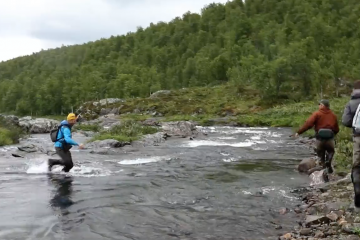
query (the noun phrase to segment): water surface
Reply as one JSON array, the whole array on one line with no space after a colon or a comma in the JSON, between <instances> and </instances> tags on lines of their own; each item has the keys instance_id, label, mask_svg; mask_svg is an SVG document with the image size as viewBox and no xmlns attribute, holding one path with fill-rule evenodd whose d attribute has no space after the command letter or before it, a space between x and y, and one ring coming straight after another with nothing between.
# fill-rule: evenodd
<instances>
[{"instance_id":1,"label":"water surface","mask_svg":"<svg viewBox=\"0 0 360 240\"><path fill-rule=\"evenodd\" d=\"M300 175L294 170L300 159L309 155L309 150L288 138L290 129L210 127L202 129L210 134L206 140L175 139L158 146L148 147L115 155L106 155L92 154L87 150L78 150L74 147L73 156L75 166L68 175L60 174L60 168L54 168L54 174L46 174L46 156L21 158L10 157L11 147L2 148L0 159L0 206L2 215L0 219L0 239L9 240L61 239L66 240L147 239L276 239L277 235L297 223L293 213L279 215L279 209L285 207L292 208L301 201L289 191L309 184L308 176ZM49 135L33 135L27 142L35 142L50 146ZM75 140L82 141L87 140L83 136L75 134ZM276 231L274 222L280 223L284 229Z\"/></svg>"}]
</instances>

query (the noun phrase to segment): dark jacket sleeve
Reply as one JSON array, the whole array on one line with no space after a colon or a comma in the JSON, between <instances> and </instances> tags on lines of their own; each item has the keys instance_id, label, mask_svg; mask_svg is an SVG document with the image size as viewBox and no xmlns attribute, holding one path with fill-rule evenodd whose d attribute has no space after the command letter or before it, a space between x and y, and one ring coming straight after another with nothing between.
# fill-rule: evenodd
<instances>
[{"instance_id":1,"label":"dark jacket sleeve","mask_svg":"<svg viewBox=\"0 0 360 240\"><path fill-rule=\"evenodd\" d=\"M314 112L306 121L302 127L296 132L299 134L301 134L312 128L314 126L318 116L318 113L316 112Z\"/></svg>"},{"instance_id":2,"label":"dark jacket sleeve","mask_svg":"<svg viewBox=\"0 0 360 240\"><path fill-rule=\"evenodd\" d=\"M353 115L351 112L350 103L349 101L345 107L344 112L342 116L342 124L347 127L351 128L352 127Z\"/></svg>"},{"instance_id":3,"label":"dark jacket sleeve","mask_svg":"<svg viewBox=\"0 0 360 240\"><path fill-rule=\"evenodd\" d=\"M334 134L338 134L339 130L338 120L336 115L334 113L335 119L335 125L333 130Z\"/></svg>"}]
</instances>

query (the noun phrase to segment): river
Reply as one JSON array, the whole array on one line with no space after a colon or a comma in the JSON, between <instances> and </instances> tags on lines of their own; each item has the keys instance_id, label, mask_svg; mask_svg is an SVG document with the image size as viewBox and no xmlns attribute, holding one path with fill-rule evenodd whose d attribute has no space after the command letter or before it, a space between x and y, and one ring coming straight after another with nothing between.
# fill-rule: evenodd
<instances>
[{"instance_id":1,"label":"river","mask_svg":"<svg viewBox=\"0 0 360 240\"><path fill-rule=\"evenodd\" d=\"M278 234L292 228L297 223L293 211L283 215L278 211L285 207L292 209L301 202L290 190L309 185L309 178L296 172L295 168L301 158L309 157L309 150L289 138L290 129L276 128L254 128L209 127L201 129L209 134L207 140L171 139L158 146L150 146L116 155L91 154L88 150L73 149L73 157L75 166L69 174L62 174L59 167L55 167L52 174L47 174L46 156L15 158L9 154L14 146L1 148L2 154L0 158L0 206L1 210L0 227L0 239L9 240L50 240L54 239L71 240L100 240L117 239L121 240L200 239L275 239ZM37 142L50 147L49 134L34 135L24 142ZM83 135L75 134L74 139L80 142L87 140ZM274 223L280 224L284 229L277 230Z\"/></svg>"}]
</instances>

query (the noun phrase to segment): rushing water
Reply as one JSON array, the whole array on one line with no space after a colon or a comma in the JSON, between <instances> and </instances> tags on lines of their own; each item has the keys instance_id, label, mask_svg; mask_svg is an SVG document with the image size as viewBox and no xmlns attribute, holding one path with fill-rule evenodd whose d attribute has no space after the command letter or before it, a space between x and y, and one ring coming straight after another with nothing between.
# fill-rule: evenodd
<instances>
[{"instance_id":1,"label":"rushing water","mask_svg":"<svg viewBox=\"0 0 360 240\"><path fill-rule=\"evenodd\" d=\"M148 147L115 155L102 155L92 154L87 150L73 149L74 168L68 175L60 173L60 168L54 168L54 174L47 174L46 157L26 158L14 158L9 154L10 148L2 148L3 154L0 160L0 206L1 210L0 227L0 239L9 240L48 240L53 239L76 240L135 239L248 239L276 239L277 235L296 223L293 212L283 215L279 214L279 209L285 207L292 208L301 201L290 192L291 189L309 185L308 177L298 174L294 169L301 158L308 156L309 151L288 138L290 130L284 129L211 127L203 130L209 133L207 140L172 139L159 146ZM30 140L50 146L49 135L36 135ZM279 222L285 229L276 230L274 222ZM84 141L84 137L75 135L75 140Z\"/></svg>"}]
</instances>

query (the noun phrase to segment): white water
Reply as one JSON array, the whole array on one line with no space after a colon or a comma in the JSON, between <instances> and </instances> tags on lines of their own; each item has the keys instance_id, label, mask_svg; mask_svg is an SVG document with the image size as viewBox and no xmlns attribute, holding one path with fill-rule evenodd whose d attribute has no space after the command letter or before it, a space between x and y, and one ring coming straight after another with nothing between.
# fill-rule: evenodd
<instances>
[{"instance_id":1,"label":"white water","mask_svg":"<svg viewBox=\"0 0 360 240\"><path fill-rule=\"evenodd\" d=\"M149 163L157 162L162 161L167 161L171 160L171 158L166 156L160 157L161 156L157 156L153 157L143 158L138 158L131 160L123 160L117 163L127 165L133 165Z\"/></svg>"}]
</instances>

